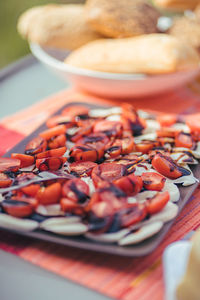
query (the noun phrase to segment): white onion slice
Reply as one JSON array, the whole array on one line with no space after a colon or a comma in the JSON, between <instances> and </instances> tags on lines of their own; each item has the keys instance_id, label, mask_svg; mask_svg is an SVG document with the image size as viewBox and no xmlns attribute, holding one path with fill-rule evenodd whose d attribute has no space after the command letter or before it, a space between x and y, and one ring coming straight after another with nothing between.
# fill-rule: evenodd
<instances>
[{"instance_id":1,"label":"white onion slice","mask_svg":"<svg viewBox=\"0 0 200 300\"><path fill-rule=\"evenodd\" d=\"M86 237L92 240L100 242L109 243L113 243L119 241L121 239L130 232L130 229L123 229L119 231L114 233L97 234L91 233L86 233L85 236Z\"/></svg>"},{"instance_id":2,"label":"white onion slice","mask_svg":"<svg viewBox=\"0 0 200 300\"><path fill-rule=\"evenodd\" d=\"M150 224L146 225L145 225L137 230L136 232L132 233L129 234L120 240L119 240L118 244L122 246L128 245L135 244L139 243L151 237L157 233L161 230L163 226L163 222L157 221L159 222L154 222Z\"/></svg>"},{"instance_id":3,"label":"white onion slice","mask_svg":"<svg viewBox=\"0 0 200 300\"><path fill-rule=\"evenodd\" d=\"M17 230L24 231L32 231L39 227L39 223L37 221L26 219L18 218L5 214L0 213L0 227L7 229Z\"/></svg>"}]
</instances>

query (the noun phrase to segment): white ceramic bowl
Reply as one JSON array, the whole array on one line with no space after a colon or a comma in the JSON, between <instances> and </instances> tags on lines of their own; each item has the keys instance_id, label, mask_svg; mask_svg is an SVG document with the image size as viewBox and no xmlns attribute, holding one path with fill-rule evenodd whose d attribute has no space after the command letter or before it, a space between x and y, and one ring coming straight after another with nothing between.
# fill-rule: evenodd
<instances>
[{"instance_id":1,"label":"white ceramic bowl","mask_svg":"<svg viewBox=\"0 0 200 300\"><path fill-rule=\"evenodd\" d=\"M82 69L65 64L63 61L70 52L46 48L35 44L30 44L30 48L34 56L55 73L69 82L70 82L78 88L99 96L113 98L133 98L150 96L163 93L180 87L193 80L198 74L200 70L199 68L192 70L182 72L178 72L164 75L148 76L144 74L130 74L108 73Z\"/></svg>"}]
</instances>

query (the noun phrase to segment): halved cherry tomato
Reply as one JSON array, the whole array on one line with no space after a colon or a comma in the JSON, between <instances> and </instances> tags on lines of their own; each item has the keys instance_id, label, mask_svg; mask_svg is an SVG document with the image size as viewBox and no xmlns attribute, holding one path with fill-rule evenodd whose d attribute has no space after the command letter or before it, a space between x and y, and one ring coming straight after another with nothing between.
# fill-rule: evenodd
<instances>
[{"instance_id":1,"label":"halved cherry tomato","mask_svg":"<svg viewBox=\"0 0 200 300\"><path fill-rule=\"evenodd\" d=\"M175 114L161 114L163 115L159 115L157 118L158 123L159 122L162 127L169 127L176 123L177 119L177 115Z\"/></svg>"},{"instance_id":2,"label":"halved cherry tomato","mask_svg":"<svg viewBox=\"0 0 200 300\"><path fill-rule=\"evenodd\" d=\"M25 154L30 155L34 155L41 152L45 151L47 147L47 143L46 140L45 140L41 137L37 137L33 139L26 145L25 152Z\"/></svg>"},{"instance_id":3,"label":"halved cherry tomato","mask_svg":"<svg viewBox=\"0 0 200 300\"><path fill-rule=\"evenodd\" d=\"M50 140L49 139L48 146L50 149L54 149L58 148L63 147L66 145L66 138L65 134L62 134Z\"/></svg>"},{"instance_id":4,"label":"halved cherry tomato","mask_svg":"<svg viewBox=\"0 0 200 300\"><path fill-rule=\"evenodd\" d=\"M66 147L60 147L60 148L48 150L49 151L42 152L36 155L36 159L46 158L53 157L59 157L63 156L67 149Z\"/></svg>"},{"instance_id":5,"label":"halved cherry tomato","mask_svg":"<svg viewBox=\"0 0 200 300\"><path fill-rule=\"evenodd\" d=\"M165 207L168 202L170 198L170 196L168 192L166 191L164 192L158 192L155 196L150 199L147 200L146 203L147 212L150 214L154 214L159 212L160 211Z\"/></svg>"},{"instance_id":6,"label":"halved cherry tomato","mask_svg":"<svg viewBox=\"0 0 200 300\"><path fill-rule=\"evenodd\" d=\"M61 168L63 165L67 160L67 158L65 157L50 157L48 158L40 159L36 159L36 167L41 171L49 171L47 170L55 171Z\"/></svg>"},{"instance_id":7,"label":"halved cherry tomato","mask_svg":"<svg viewBox=\"0 0 200 300\"><path fill-rule=\"evenodd\" d=\"M115 160L115 163L119 164L118 163L123 165L126 166L127 170L130 166L131 167L136 164L143 161L143 159L142 159L136 155L134 154L128 154L130 155L126 155L120 158Z\"/></svg>"},{"instance_id":8,"label":"halved cherry tomato","mask_svg":"<svg viewBox=\"0 0 200 300\"><path fill-rule=\"evenodd\" d=\"M139 193L141 190L143 186L143 183L142 178L133 174L130 174L130 175L122 177L119 179L114 181L114 184L119 188L125 192L128 196L133 196Z\"/></svg>"},{"instance_id":9,"label":"halved cherry tomato","mask_svg":"<svg viewBox=\"0 0 200 300\"><path fill-rule=\"evenodd\" d=\"M134 148L134 141L133 137L123 137L121 141L122 143L122 153L123 155L128 154L132 152Z\"/></svg>"},{"instance_id":10,"label":"halved cherry tomato","mask_svg":"<svg viewBox=\"0 0 200 300\"><path fill-rule=\"evenodd\" d=\"M166 178L159 174L154 172L146 172L142 174L141 177L143 181L144 188L148 190L159 191L161 191L163 189L165 184Z\"/></svg>"},{"instance_id":11,"label":"halved cherry tomato","mask_svg":"<svg viewBox=\"0 0 200 300\"><path fill-rule=\"evenodd\" d=\"M165 147L166 144L170 144L173 145L174 143L174 138L164 137L157 137L157 140L159 144L159 147ZM161 150L166 150L166 148L165 148Z\"/></svg>"},{"instance_id":12,"label":"halved cherry tomato","mask_svg":"<svg viewBox=\"0 0 200 300\"><path fill-rule=\"evenodd\" d=\"M194 144L194 141L191 135L187 133L181 132L180 132L176 135L175 140L175 146L178 147L192 148Z\"/></svg>"},{"instance_id":13,"label":"halved cherry tomato","mask_svg":"<svg viewBox=\"0 0 200 300\"><path fill-rule=\"evenodd\" d=\"M128 104L124 104L122 107L123 111L121 118L123 126L124 131L128 131L132 132L133 135L136 136L141 134L144 128L146 128L146 124L145 120L139 117L136 111L132 106Z\"/></svg>"},{"instance_id":14,"label":"halved cherry tomato","mask_svg":"<svg viewBox=\"0 0 200 300\"><path fill-rule=\"evenodd\" d=\"M22 168L30 166L34 164L34 157L30 155L16 153L12 153L11 156L12 158L19 159L21 163L20 164L20 168Z\"/></svg>"},{"instance_id":15,"label":"halved cherry tomato","mask_svg":"<svg viewBox=\"0 0 200 300\"><path fill-rule=\"evenodd\" d=\"M78 141L78 144L88 145L89 146L96 149L104 149L105 146L109 143L109 139L108 138L105 134L101 133L93 133L89 135L84 137Z\"/></svg>"},{"instance_id":16,"label":"halved cherry tomato","mask_svg":"<svg viewBox=\"0 0 200 300\"><path fill-rule=\"evenodd\" d=\"M118 136L118 137L122 135L122 124L120 122L114 121L103 120L95 123L94 128L93 127L94 132L101 132L105 134L105 135L110 137L111 136Z\"/></svg>"},{"instance_id":17,"label":"halved cherry tomato","mask_svg":"<svg viewBox=\"0 0 200 300\"><path fill-rule=\"evenodd\" d=\"M74 174L81 176L86 176L84 175L90 176L92 172L92 169L97 166L97 164L93 162L89 161L84 161L86 162L75 162L71 164L70 163L69 170L69 171L73 173Z\"/></svg>"},{"instance_id":18,"label":"halved cherry tomato","mask_svg":"<svg viewBox=\"0 0 200 300\"><path fill-rule=\"evenodd\" d=\"M83 180L76 178L71 180L70 180L65 183L62 188L62 196L72 201L82 204L86 202L89 198L89 187Z\"/></svg>"},{"instance_id":19,"label":"halved cherry tomato","mask_svg":"<svg viewBox=\"0 0 200 300\"><path fill-rule=\"evenodd\" d=\"M65 125L58 125L56 126L51 128L44 131L39 134L39 136L46 140L50 140L52 138L56 136L58 136L62 134L65 134L66 130L66 129Z\"/></svg>"},{"instance_id":20,"label":"halved cherry tomato","mask_svg":"<svg viewBox=\"0 0 200 300\"><path fill-rule=\"evenodd\" d=\"M59 116L54 116L48 119L46 123L46 125L49 129L50 128L60 125L65 125L65 128L69 128L73 126L75 123L76 122L72 122L72 118L70 116L66 116L58 115Z\"/></svg>"},{"instance_id":21,"label":"halved cherry tomato","mask_svg":"<svg viewBox=\"0 0 200 300\"><path fill-rule=\"evenodd\" d=\"M8 175L4 174L5 173L0 173L0 188L2 188L9 187L12 183L12 179L9 178Z\"/></svg>"},{"instance_id":22,"label":"halved cherry tomato","mask_svg":"<svg viewBox=\"0 0 200 300\"><path fill-rule=\"evenodd\" d=\"M10 158L0 157L0 172L11 172L9 171L16 172L20 167L21 161L18 159L14 158Z\"/></svg>"},{"instance_id":23,"label":"halved cherry tomato","mask_svg":"<svg viewBox=\"0 0 200 300\"><path fill-rule=\"evenodd\" d=\"M156 131L157 136L160 137L175 138L175 135L179 132L181 131L173 128L166 127L162 127L161 129Z\"/></svg>"},{"instance_id":24,"label":"halved cherry tomato","mask_svg":"<svg viewBox=\"0 0 200 300\"><path fill-rule=\"evenodd\" d=\"M22 192L27 195L33 197L35 197L37 193L40 188L40 185L38 184L33 184L26 186L22 188L21 189Z\"/></svg>"},{"instance_id":25,"label":"halved cherry tomato","mask_svg":"<svg viewBox=\"0 0 200 300\"><path fill-rule=\"evenodd\" d=\"M71 116L69 117L74 118L78 116L88 115L89 110L90 109L86 107L81 105L72 105L74 106L65 107L67 108L63 109L62 114L64 116Z\"/></svg>"},{"instance_id":26,"label":"halved cherry tomato","mask_svg":"<svg viewBox=\"0 0 200 300\"><path fill-rule=\"evenodd\" d=\"M159 153L154 156L152 162L153 167L161 174L171 179L175 179L180 177L184 175L189 175L190 173L191 172L186 169L177 165L171 158L165 155L163 155Z\"/></svg>"},{"instance_id":27,"label":"halved cherry tomato","mask_svg":"<svg viewBox=\"0 0 200 300\"><path fill-rule=\"evenodd\" d=\"M122 152L122 142L119 140L116 140L112 141L106 146L105 151L108 156L112 158L119 156Z\"/></svg>"},{"instance_id":28,"label":"halved cherry tomato","mask_svg":"<svg viewBox=\"0 0 200 300\"><path fill-rule=\"evenodd\" d=\"M74 146L71 150L69 154L70 155L70 159L72 162L75 161L90 161L94 162L99 160L103 157L104 153L104 150L102 149L97 149L90 147L92 146L77 144L79 145Z\"/></svg>"},{"instance_id":29,"label":"halved cherry tomato","mask_svg":"<svg viewBox=\"0 0 200 300\"><path fill-rule=\"evenodd\" d=\"M122 165L113 163L102 163L94 168L92 171L92 179L94 183L95 187L100 187L105 185L105 182L111 182L115 181L120 178L126 175L127 173L126 167Z\"/></svg>"},{"instance_id":30,"label":"halved cherry tomato","mask_svg":"<svg viewBox=\"0 0 200 300\"><path fill-rule=\"evenodd\" d=\"M135 148L136 152L142 152L140 153L146 154L151 150L152 150L154 146L154 142L150 141L142 141L141 143L135 144Z\"/></svg>"},{"instance_id":31,"label":"halved cherry tomato","mask_svg":"<svg viewBox=\"0 0 200 300\"><path fill-rule=\"evenodd\" d=\"M34 197L25 197L23 193L21 195L21 191L20 190L16 191L19 193L17 194L13 196L12 195L12 200L26 202L32 205L32 206L35 210L36 208L37 207L39 202L38 199L37 199Z\"/></svg>"},{"instance_id":32,"label":"halved cherry tomato","mask_svg":"<svg viewBox=\"0 0 200 300\"><path fill-rule=\"evenodd\" d=\"M127 205L127 199L125 194L123 191L113 184L106 183L104 187L97 189L95 193L94 192L90 200L85 208L85 211L90 211L95 204L101 202L107 202L111 205L113 214L115 213Z\"/></svg>"},{"instance_id":33,"label":"halved cherry tomato","mask_svg":"<svg viewBox=\"0 0 200 300\"><path fill-rule=\"evenodd\" d=\"M147 210L145 205L143 204L134 204L129 207L126 208L121 211L120 212L121 227L129 227L135 224L140 222L141 221L145 218L147 214Z\"/></svg>"},{"instance_id":34,"label":"halved cherry tomato","mask_svg":"<svg viewBox=\"0 0 200 300\"><path fill-rule=\"evenodd\" d=\"M72 200L62 197L64 198L61 198L60 202L61 208L64 212L71 213L78 215L82 215L84 212L84 210L82 206L77 203Z\"/></svg>"},{"instance_id":35,"label":"halved cherry tomato","mask_svg":"<svg viewBox=\"0 0 200 300\"><path fill-rule=\"evenodd\" d=\"M86 137L92 132L92 126L90 125L86 127L81 127L70 139L71 141L75 143L80 140L83 136L87 136Z\"/></svg>"},{"instance_id":36,"label":"halved cherry tomato","mask_svg":"<svg viewBox=\"0 0 200 300\"><path fill-rule=\"evenodd\" d=\"M186 116L185 119L186 123L189 127L192 132L196 132L200 133L200 113L196 113L198 114L194 114Z\"/></svg>"},{"instance_id":37,"label":"halved cherry tomato","mask_svg":"<svg viewBox=\"0 0 200 300\"><path fill-rule=\"evenodd\" d=\"M95 215L96 217L101 218L105 218L109 216L112 216L114 213L112 204L112 200L111 202L105 201L100 201L102 202L97 202L92 206L91 210Z\"/></svg>"},{"instance_id":38,"label":"halved cherry tomato","mask_svg":"<svg viewBox=\"0 0 200 300\"><path fill-rule=\"evenodd\" d=\"M30 216L34 211L34 208L30 203L23 201L14 200L10 199L5 199L1 204L2 207L5 212L14 217L21 217L21 218Z\"/></svg>"},{"instance_id":39,"label":"halved cherry tomato","mask_svg":"<svg viewBox=\"0 0 200 300\"><path fill-rule=\"evenodd\" d=\"M41 187L38 191L36 197L41 204L45 205L54 204L58 202L59 202L61 195L62 188L60 183L56 182L46 187Z\"/></svg>"}]
</instances>

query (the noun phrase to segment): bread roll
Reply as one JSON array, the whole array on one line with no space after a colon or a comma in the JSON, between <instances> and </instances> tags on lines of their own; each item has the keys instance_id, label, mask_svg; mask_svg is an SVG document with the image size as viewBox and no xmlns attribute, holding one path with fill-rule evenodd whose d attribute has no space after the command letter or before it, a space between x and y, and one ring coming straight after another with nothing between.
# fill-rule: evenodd
<instances>
[{"instance_id":1,"label":"bread roll","mask_svg":"<svg viewBox=\"0 0 200 300\"><path fill-rule=\"evenodd\" d=\"M39 44L43 46L47 46L56 48L73 50L89 42L102 37L102 36L92 30L87 24L85 20L84 11L84 6L80 4L70 5L61 5L51 4L46 6L36 7L31 9L25 12L20 18L18 24L18 30L23 37L34 43Z\"/></svg>"},{"instance_id":2,"label":"bread roll","mask_svg":"<svg viewBox=\"0 0 200 300\"><path fill-rule=\"evenodd\" d=\"M177 299L180 300L199 300L200 298L200 285L199 287L200 281L200 231L198 231L194 236L192 244L192 248L189 259L187 267L187 270L181 282L177 288Z\"/></svg>"},{"instance_id":3,"label":"bread roll","mask_svg":"<svg viewBox=\"0 0 200 300\"><path fill-rule=\"evenodd\" d=\"M88 22L92 27L96 31L108 37L114 38L125 37L130 37L149 33L153 33L158 32L157 25L157 21L160 16L160 14L157 9L146 0L92 0L87 0L85 7L86 17Z\"/></svg>"},{"instance_id":4,"label":"bread roll","mask_svg":"<svg viewBox=\"0 0 200 300\"><path fill-rule=\"evenodd\" d=\"M186 44L181 42L176 38L166 34L151 34L149 35L144 35L139 37L122 39L104 39L92 42L76 50L66 58L65 63L82 68L106 72L121 73L135 73L158 74L167 73L184 70L195 68L199 65L199 57L197 52L191 47Z\"/></svg>"},{"instance_id":5,"label":"bread roll","mask_svg":"<svg viewBox=\"0 0 200 300\"><path fill-rule=\"evenodd\" d=\"M175 19L172 26L169 31L170 34L176 37L184 42L189 44L193 47L197 49L197 51L200 51L200 21L198 21L195 19L186 17L182 16L184 17L179 17Z\"/></svg>"},{"instance_id":6,"label":"bread roll","mask_svg":"<svg viewBox=\"0 0 200 300\"><path fill-rule=\"evenodd\" d=\"M200 2L200 0L154 0L155 5L159 6L161 8L177 11L191 10L195 9L195 8Z\"/></svg>"}]
</instances>

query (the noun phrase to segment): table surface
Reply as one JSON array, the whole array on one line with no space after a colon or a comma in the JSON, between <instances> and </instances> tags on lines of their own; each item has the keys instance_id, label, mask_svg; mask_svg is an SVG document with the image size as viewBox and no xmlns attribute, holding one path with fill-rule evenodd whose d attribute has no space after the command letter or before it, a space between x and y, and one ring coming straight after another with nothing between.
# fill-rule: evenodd
<instances>
[{"instance_id":1,"label":"table surface","mask_svg":"<svg viewBox=\"0 0 200 300\"><path fill-rule=\"evenodd\" d=\"M48 299L59 300L63 299L84 300L103 300L110 299L93 291L69 281L65 279L22 260L16 256L0 251L0 285L1 293L0 300L7 300L13 299L18 300L41 300ZM12 114L39 101L44 98L69 86L63 81L50 72L40 63L30 55L25 58L15 63L0 71L0 119L7 115Z\"/></svg>"}]
</instances>

